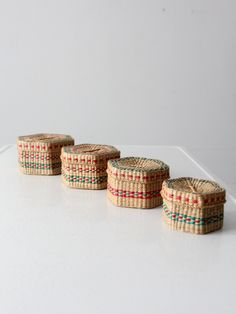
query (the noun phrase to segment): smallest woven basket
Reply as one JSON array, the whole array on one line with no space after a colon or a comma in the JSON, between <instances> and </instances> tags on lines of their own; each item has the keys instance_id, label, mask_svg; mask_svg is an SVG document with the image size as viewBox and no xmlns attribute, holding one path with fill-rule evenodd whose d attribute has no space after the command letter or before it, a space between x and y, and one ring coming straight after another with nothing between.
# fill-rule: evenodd
<instances>
[{"instance_id":1,"label":"smallest woven basket","mask_svg":"<svg viewBox=\"0 0 236 314\"><path fill-rule=\"evenodd\" d=\"M65 184L66 185L72 188L87 189L105 189L107 186L107 164L108 160L120 157L120 153L115 147L108 145L86 144L83 144L70 147L64 147L62 150L61 161L62 159L62 179Z\"/></svg>"},{"instance_id":2,"label":"smallest woven basket","mask_svg":"<svg viewBox=\"0 0 236 314\"><path fill-rule=\"evenodd\" d=\"M116 206L140 208L147 209L156 207L162 204L162 199L160 193L162 182L169 177L169 168L166 164L159 160L136 157L128 157L115 160L110 160L108 163L108 197Z\"/></svg>"},{"instance_id":3,"label":"smallest woven basket","mask_svg":"<svg viewBox=\"0 0 236 314\"><path fill-rule=\"evenodd\" d=\"M56 175L61 173L61 161L60 159L61 149L63 146L72 145L74 144L74 140L71 136L67 135L57 134L47 134L38 134L23 136L18 137L17 141L19 166L21 171L26 174L39 175Z\"/></svg>"},{"instance_id":4,"label":"smallest woven basket","mask_svg":"<svg viewBox=\"0 0 236 314\"><path fill-rule=\"evenodd\" d=\"M212 181L190 178L186 178L170 179L165 181L163 184L161 194L163 198L163 216L164 220L172 229L199 234L203 234L211 232L221 228L223 225L223 220L225 197L225 190L216 183Z\"/></svg>"}]
</instances>

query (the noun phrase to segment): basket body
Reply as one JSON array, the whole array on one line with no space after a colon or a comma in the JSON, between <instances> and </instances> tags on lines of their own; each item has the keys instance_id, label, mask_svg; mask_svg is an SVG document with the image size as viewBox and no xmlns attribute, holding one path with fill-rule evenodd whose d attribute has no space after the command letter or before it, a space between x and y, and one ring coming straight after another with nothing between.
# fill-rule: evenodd
<instances>
[{"instance_id":1,"label":"basket body","mask_svg":"<svg viewBox=\"0 0 236 314\"><path fill-rule=\"evenodd\" d=\"M86 144L82 144L71 147L66 147L62 149L62 153L61 157L62 163L62 179L65 185L72 188L85 189L107 189L107 164L108 160L120 157L120 153L115 147L108 145Z\"/></svg>"},{"instance_id":2,"label":"basket body","mask_svg":"<svg viewBox=\"0 0 236 314\"><path fill-rule=\"evenodd\" d=\"M152 208L162 205L162 198L160 194L162 183L165 179L169 178L169 167L159 160L148 159L144 158L129 157L127 158L121 158L120 160L108 161L108 198L117 206L126 207L141 208L145 209Z\"/></svg>"},{"instance_id":3,"label":"basket body","mask_svg":"<svg viewBox=\"0 0 236 314\"><path fill-rule=\"evenodd\" d=\"M216 183L212 181L195 179L193 178L181 178L177 179L166 180L163 184L161 194L163 198L163 219L172 229L199 234L205 234L222 228L223 223L225 196L225 190Z\"/></svg>"},{"instance_id":4,"label":"basket body","mask_svg":"<svg viewBox=\"0 0 236 314\"><path fill-rule=\"evenodd\" d=\"M34 135L22 136L18 137L17 141L18 153L18 157L19 167L22 172L26 174L39 175L56 175L61 173L61 161L60 159L61 149L63 146L72 145L74 144L74 140L71 136L58 134L36 134Z\"/></svg>"}]
</instances>

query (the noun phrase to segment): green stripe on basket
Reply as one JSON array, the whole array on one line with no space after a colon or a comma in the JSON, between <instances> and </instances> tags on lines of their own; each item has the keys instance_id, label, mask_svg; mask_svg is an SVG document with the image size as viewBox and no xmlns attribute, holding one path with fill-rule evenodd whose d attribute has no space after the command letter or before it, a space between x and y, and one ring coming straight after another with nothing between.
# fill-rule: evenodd
<instances>
[{"instance_id":1,"label":"green stripe on basket","mask_svg":"<svg viewBox=\"0 0 236 314\"><path fill-rule=\"evenodd\" d=\"M102 183L107 181L107 174L106 176L96 177L77 176L73 175L69 175L63 174L63 178L64 177L66 181L70 182L83 183L95 184Z\"/></svg>"},{"instance_id":2,"label":"green stripe on basket","mask_svg":"<svg viewBox=\"0 0 236 314\"><path fill-rule=\"evenodd\" d=\"M19 163L22 168L29 169L38 169L42 170L47 169L53 169L60 168L61 166L61 162L45 164L43 163L26 162L19 161Z\"/></svg>"},{"instance_id":3,"label":"green stripe on basket","mask_svg":"<svg viewBox=\"0 0 236 314\"><path fill-rule=\"evenodd\" d=\"M191 216L185 214L181 214L177 212L170 211L167 206L166 203L163 203L163 209L166 215L170 220L175 221L180 223L184 223L193 225L197 225L199 226L211 224L223 220L223 213L218 215L214 215L206 218L202 218Z\"/></svg>"}]
</instances>

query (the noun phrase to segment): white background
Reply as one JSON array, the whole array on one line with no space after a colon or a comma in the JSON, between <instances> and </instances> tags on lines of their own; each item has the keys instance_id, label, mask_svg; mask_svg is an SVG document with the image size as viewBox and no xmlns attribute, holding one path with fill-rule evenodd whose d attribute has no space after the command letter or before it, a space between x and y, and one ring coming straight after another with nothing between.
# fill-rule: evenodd
<instances>
[{"instance_id":1,"label":"white background","mask_svg":"<svg viewBox=\"0 0 236 314\"><path fill-rule=\"evenodd\" d=\"M235 118L236 108L236 0L170 0L166 1L148 0L37 0L0 0L0 146L6 144L15 142L17 136L39 132L68 133L75 137L77 142L83 142L115 144L162 144L181 145L195 149L196 155L205 162L213 160L214 170L224 169L225 163L234 165L234 159L227 149L236 148L235 140L236 128ZM201 154L195 147L210 149L214 147L221 150L221 154L203 151ZM234 177L229 169L230 181ZM228 152L225 159L224 150Z\"/></svg>"},{"instance_id":2,"label":"white background","mask_svg":"<svg viewBox=\"0 0 236 314\"><path fill-rule=\"evenodd\" d=\"M79 142L89 142L137 144L224 145L232 145L236 131L235 117L236 83L236 1L222 0L171 0L167 1L135 0L63 0L20 0L2 1L0 3L0 86L1 122L0 145L15 142L15 138L19 135L41 131L64 132L74 135Z\"/></svg>"}]
</instances>

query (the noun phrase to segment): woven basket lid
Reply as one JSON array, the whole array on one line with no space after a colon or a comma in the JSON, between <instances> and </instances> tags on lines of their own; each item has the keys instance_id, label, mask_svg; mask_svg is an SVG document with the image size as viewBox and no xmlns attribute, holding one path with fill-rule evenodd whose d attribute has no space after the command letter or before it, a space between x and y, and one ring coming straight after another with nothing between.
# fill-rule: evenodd
<instances>
[{"instance_id":1,"label":"woven basket lid","mask_svg":"<svg viewBox=\"0 0 236 314\"><path fill-rule=\"evenodd\" d=\"M18 148L24 150L38 150L42 151L51 150L60 150L63 145L72 145L74 144L74 140L71 136L62 134L56 134L42 133L40 134L36 134L23 136L19 136L17 140Z\"/></svg>"},{"instance_id":2,"label":"woven basket lid","mask_svg":"<svg viewBox=\"0 0 236 314\"><path fill-rule=\"evenodd\" d=\"M70 163L92 164L97 165L95 164L107 163L108 160L112 158L119 158L120 156L120 151L118 150L114 147L109 145L93 144L82 144L78 145L66 147L63 147L61 157L62 161Z\"/></svg>"},{"instance_id":3,"label":"woven basket lid","mask_svg":"<svg viewBox=\"0 0 236 314\"><path fill-rule=\"evenodd\" d=\"M181 177L183 178L172 179L166 180L163 184L161 193L163 198L168 201L179 203L182 203L198 207L199 206L206 206L216 204L221 204L225 202L225 189L221 187L216 182L207 180L199 179L188 177Z\"/></svg>"},{"instance_id":4,"label":"woven basket lid","mask_svg":"<svg viewBox=\"0 0 236 314\"><path fill-rule=\"evenodd\" d=\"M169 167L163 162L159 160L139 157L127 157L122 159L111 160L108 162L108 172L111 176L121 180L126 181L145 182L143 183L159 180L164 180L169 178Z\"/></svg>"}]
</instances>

